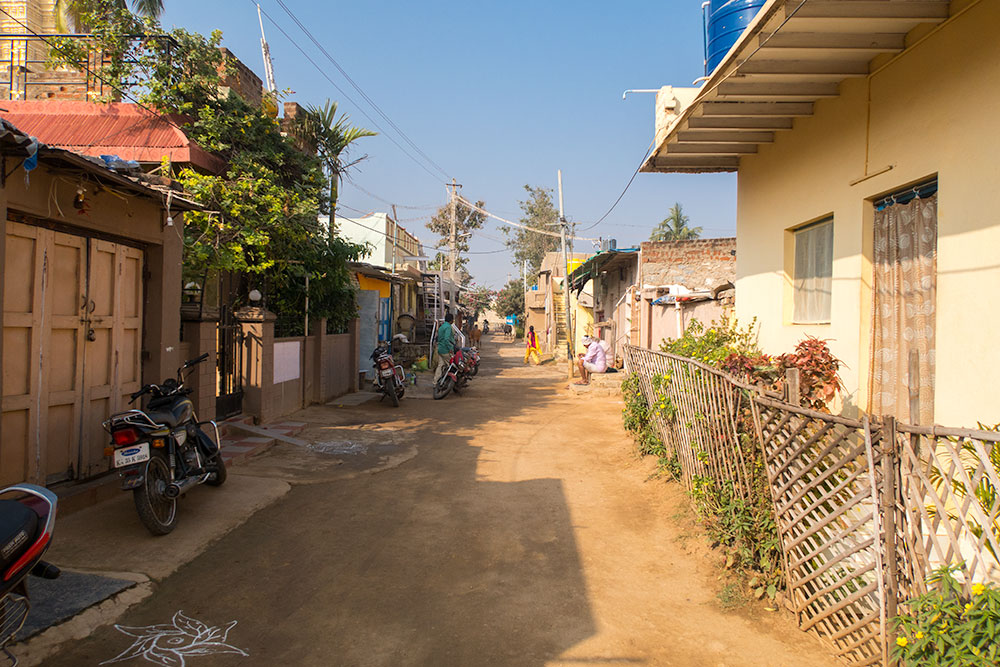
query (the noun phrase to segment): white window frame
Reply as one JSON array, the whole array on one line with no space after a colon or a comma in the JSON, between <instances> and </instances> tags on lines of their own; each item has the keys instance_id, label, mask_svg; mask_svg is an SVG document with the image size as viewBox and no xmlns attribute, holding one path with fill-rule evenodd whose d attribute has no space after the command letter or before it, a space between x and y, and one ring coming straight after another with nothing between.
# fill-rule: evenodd
<instances>
[{"instance_id":1,"label":"white window frame","mask_svg":"<svg viewBox=\"0 0 1000 667\"><path fill-rule=\"evenodd\" d=\"M793 240L794 258L792 288L792 324L830 324L832 315L832 275L834 232L832 216L793 230Z\"/></svg>"}]
</instances>

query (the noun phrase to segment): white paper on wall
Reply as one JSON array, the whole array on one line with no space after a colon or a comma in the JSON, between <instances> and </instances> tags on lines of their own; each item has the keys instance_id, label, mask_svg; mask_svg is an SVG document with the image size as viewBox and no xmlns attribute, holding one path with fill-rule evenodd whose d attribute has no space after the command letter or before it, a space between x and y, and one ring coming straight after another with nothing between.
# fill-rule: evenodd
<instances>
[{"instance_id":1,"label":"white paper on wall","mask_svg":"<svg viewBox=\"0 0 1000 667\"><path fill-rule=\"evenodd\" d=\"M288 381L300 378L300 347L301 343L296 341L274 343L274 367L273 380L274 384L278 384Z\"/></svg>"}]
</instances>

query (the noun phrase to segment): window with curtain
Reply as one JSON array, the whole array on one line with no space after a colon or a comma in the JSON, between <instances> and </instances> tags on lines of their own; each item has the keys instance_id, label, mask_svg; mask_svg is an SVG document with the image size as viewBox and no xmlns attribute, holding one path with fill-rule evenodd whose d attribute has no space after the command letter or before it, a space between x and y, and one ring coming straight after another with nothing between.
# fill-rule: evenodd
<instances>
[{"instance_id":1,"label":"window with curtain","mask_svg":"<svg viewBox=\"0 0 1000 667\"><path fill-rule=\"evenodd\" d=\"M909 423L933 424L934 414L936 331L937 184L935 180L931 185L905 191L876 204L874 231L871 373L870 384L870 411L878 415L891 415ZM918 353L920 398L918 414L911 414L909 402L911 384L916 379L910 378L910 356Z\"/></svg>"},{"instance_id":2,"label":"window with curtain","mask_svg":"<svg viewBox=\"0 0 1000 667\"><path fill-rule=\"evenodd\" d=\"M793 284L793 324L830 323L831 315L833 241L833 220L831 218L794 231L794 248L795 258Z\"/></svg>"}]
</instances>

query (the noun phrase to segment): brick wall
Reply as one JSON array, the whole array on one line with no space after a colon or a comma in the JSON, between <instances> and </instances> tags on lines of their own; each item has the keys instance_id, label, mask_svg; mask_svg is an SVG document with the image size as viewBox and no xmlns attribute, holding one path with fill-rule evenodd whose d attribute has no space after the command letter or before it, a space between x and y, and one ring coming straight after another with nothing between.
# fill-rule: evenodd
<instances>
[{"instance_id":1,"label":"brick wall","mask_svg":"<svg viewBox=\"0 0 1000 667\"><path fill-rule=\"evenodd\" d=\"M728 282L735 283L736 275L736 238L701 239L686 241L645 242L641 244L642 280L643 285L659 285L680 284L692 290L712 289Z\"/></svg>"},{"instance_id":2,"label":"brick wall","mask_svg":"<svg viewBox=\"0 0 1000 667\"><path fill-rule=\"evenodd\" d=\"M244 100L251 107L257 108L262 105L263 81L255 74L230 51L223 47L221 51L233 69L232 73L221 80L221 87L230 89Z\"/></svg>"}]
</instances>

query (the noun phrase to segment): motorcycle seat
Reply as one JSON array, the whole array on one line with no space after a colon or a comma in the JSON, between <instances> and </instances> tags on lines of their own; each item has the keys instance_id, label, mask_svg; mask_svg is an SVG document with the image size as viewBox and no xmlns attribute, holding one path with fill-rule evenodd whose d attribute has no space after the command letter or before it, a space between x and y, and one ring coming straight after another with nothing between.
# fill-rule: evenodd
<instances>
[{"instance_id":1,"label":"motorcycle seat","mask_svg":"<svg viewBox=\"0 0 1000 667\"><path fill-rule=\"evenodd\" d=\"M171 428L176 427L180 422L177 415L175 415L172 411L164 410L165 411L147 409L146 412L147 416L156 423L163 424Z\"/></svg>"},{"instance_id":2,"label":"motorcycle seat","mask_svg":"<svg viewBox=\"0 0 1000 667\"><path fill-rule=\"evenodd\" d=\"M18 559L34 542L37 535L39 519L38 515L28 507L20 502L12 500L0 500L0 572L4 571Z\"/></svg>"}]
</instances>

